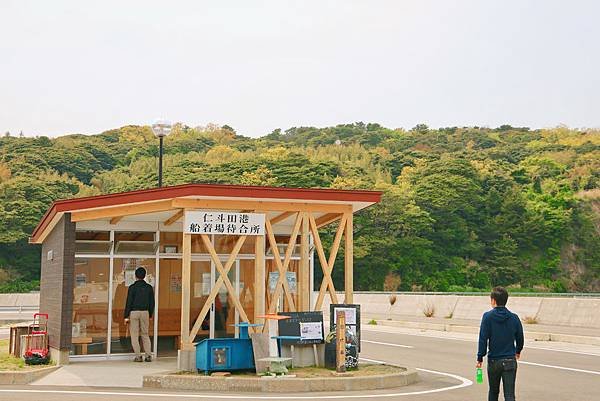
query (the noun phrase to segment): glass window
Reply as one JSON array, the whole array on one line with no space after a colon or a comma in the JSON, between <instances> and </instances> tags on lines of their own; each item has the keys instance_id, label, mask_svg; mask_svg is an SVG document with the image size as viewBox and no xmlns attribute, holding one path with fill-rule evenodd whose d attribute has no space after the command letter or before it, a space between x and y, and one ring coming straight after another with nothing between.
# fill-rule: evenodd
<instances>
[{"instance_id":1,"label":"glass window","mask_svg":"<svg viewBox=\"0 0 600 401\"><path fill-rule=\"evenodd\" d=\"M112 287L112 314L111 353L129 353L133 352L127 325L124 322L124 311L127 297L128 287L135 282L135 277L134 272L139 267L144 267L147 273L145 280L154 287L156 278L155 263L155 259L123 258L115 258L113 268ZM149 326L150 337L153 337L154 327L153 319L151 319Z\"/></svg>"},{"instance_id":2,"label":"glass window","mask_svg":"<svg viewBox=\"0 0 600 401\"><path fill-rule=\"evenodd\" d=\"M155 241L155 232L115 232L115 242L122 241Z\"/></svg>"},{"instance_id":3,"label":"glass window","mask_svg":"<svg viewBox=\"0 0 600 401\"><path fill-rule=\"evenodd\" d=\"M236 243L240 236L226 235L215 235L214 240L215 249L218 254L230 254L233 250ZM256 236L247 236L247 237L238 254L254 254L255 250Z\"/></svg>"},{"instance_id":4,"label":"glass window","mask_svg":"<svg viewBox=\"0 0 600 401\"><path fill-rule=\"evenodd\" d=\"M273 259L266 259L266 271L267 273L266 282L267 302L266 307L270 305L272 297L273 297L277 281L279 277L279 272ZM295 306L297 306L298 302L297 279L300 260L294 259L296 260L290 260L286 276L288 284ZM288 306L287 298L284 293L285 290L282 290L278 311L290 311L289 304Z\"/></svg>"},{"instance_id":5,"label":"glass window","mask_svg":"<svg viewBox=\"0 0 600 401\"><path fill-rule=\"evenodd\" d=\"M155 254L159 243L155 241L155 232L115 232L115 253L120 254L129 254L150 255Z\"/></svg>"},{"instance_id":6,"label":"glass window","mask_svg":"<svg viewBox=\"0 0 600 401\"><path fill-rule=\"evenodd\" d=\"M248 318L251 323L255 323L254 312L254 299L255 295L254 291L255 269L255 260L245 260L243 259L239 261L240 265L239 276L239 299L242 306L247 315ZM241 316L239 321L242 321Z\"/></svg>"},{"instance_id":7,"label":"glass window","mask_svg":"<svg viewBox=\"0 0 600 401\"><path fill-rule=\"evenodd\" d=\"M280 256L283 260L290 238L290 236L283 236L279 235L274 237L275 239ZM302 236L298 235L296 241L296 243L292 252L292 257L300 257L301 237ZM272 257L273 254L270 243L266 238L266 255Z\"/></svg>"},{"instance_id":8,"label":"glass window","mask_svg":"<svg viewBox=\"0 0 600 401\"><path fill-rule=\"evenodd\" d=\"M204 244L204 243L200 235L192 235L191 238L191 243L192 253L204 254L208 254L208 251Z\"/></svg>"},{"instance_id":9,"label":"glass window","mask_svg":"<svg viewBox=\"0 0 600 401\"><path fill-rule=\"evenodd\" d=\"M159 253L167 253L171 254L176 253L182 253L182 242L183 234L180 232L160 232L160 246Z\"/></svg>"},{"instance_id":10,"label":"glass window","mask_svg":"<svg viewBox=\"0 0 600 401\"><path fill-rule=\"evenodd\" d=\"M75 263L75 271L73 309L72 344L72 355L104 354L107 352L108 322L108 305L109 269L110 263L108 258L76 258Z\"/></svg>"},{"instance_id":11,"label":"glass window","mask_svg":"<svg viewBox=\"0 0 600 401\"><path fill-rule=\"evenodd\" d=\"M76 234L76 240L89 240L102 241L106 241L110 240L110 232L108 231L77 231Z\"/></svg>"},{"instance_id":12,"label":"glass window","mask_svg":"<svg viewBox=\"0 0 600 401\"><path fill-rule=\"evenodd\" d=\"M110 232L106 231L76 231L75 252L78 254L109 254L113 243L110 240Z\"/></svg>"}]
</instances>

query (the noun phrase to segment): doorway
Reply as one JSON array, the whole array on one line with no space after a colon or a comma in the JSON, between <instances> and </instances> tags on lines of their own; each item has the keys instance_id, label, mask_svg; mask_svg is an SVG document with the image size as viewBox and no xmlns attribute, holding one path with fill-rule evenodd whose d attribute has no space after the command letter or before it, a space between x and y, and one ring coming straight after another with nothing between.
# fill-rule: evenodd
<instances>
[{"instance_id":1,"label":"doorway","mask_svg":"<svg viewBox=\"0 0 600 401\"><path fill-rule=\"evenodd\" d=\"M254 266L254 259L237 259L228 273L228 277L236 293L231 295L223 284L220 289L193 342L197 342L207 338L217 338L238 337L239 331L235 325L240 321L239 313L234 306L232 296L239 297L240 301L250 320L254 321L253 300ZM157 351L158 356L175 356L180 342L181 319L182 259L160 259L159 269ZM191 264L190 301L190 331L205 304L218 276L218 272L214 264L208 260L193 260Z\"/></svg>"}]
</instances>

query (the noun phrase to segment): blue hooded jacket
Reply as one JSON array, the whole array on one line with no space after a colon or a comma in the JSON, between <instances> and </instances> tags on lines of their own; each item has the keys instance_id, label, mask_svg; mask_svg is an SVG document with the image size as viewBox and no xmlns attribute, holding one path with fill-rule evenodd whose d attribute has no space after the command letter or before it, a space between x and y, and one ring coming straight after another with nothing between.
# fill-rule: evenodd
<instances>
[{"instance_id":1,"label":"blue hooded jacket","mask_svg":"<svg viewBox=\"0 0 600 401\"><path fill-rule=\"evenodd\" d=\"M487 353L489 360L494 360L506 358L512 358L516 354L520 354L523 348L524 342L523 328L519 317L503 306L499 306L485 313L482 318L479 335L479 342L477 359L480 363ZM489 342L489 353L487 352Z\"/></svg>"}]
</instances>

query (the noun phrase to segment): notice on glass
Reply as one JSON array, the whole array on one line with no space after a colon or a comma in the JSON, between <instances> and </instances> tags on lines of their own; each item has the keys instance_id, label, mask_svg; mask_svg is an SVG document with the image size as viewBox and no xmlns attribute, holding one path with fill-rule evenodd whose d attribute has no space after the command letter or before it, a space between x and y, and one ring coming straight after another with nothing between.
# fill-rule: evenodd
<instances>
[{"instance_id":1,"label":"notice on glass","mask_svg":"<svg viewBox=\"0 0 600 401\"><path fill-rule=\"evenodd\" d=\"M193 294L194 298L197 298L202 297L203 289L203 283L201 282L194 282L194 290Z\"/></svg>"},{"instance_id":2,"label":"notice on glass","mask_svg":"<svg viewBox=\"0 0 600 401\"><path fill-rule=\"evenodd\" d=\"M337 313L340 312L344 312L345 315L346 325L356 325L356 309L352 308L335 308L334 311L334 316L337 317Z\"/></svg>"},{"instance_id":3,"label":"notice on glass","mask_svg":"<svg viewBox=\"0 0 600 401\"><path fill-rule=\"evenodd\" d=\"M286 272L286 277L289 289L291 294L297 294L297 283L296 272ZM269 292L272 293L275 291L278 279L279 279L279 272L269 272L268 283Z\"/></svg>"},{"instance_id":4,"label":"notice on glass","mask_svg":"<svg viewBox=\"0 0 600 401\"><path fill-rule=\"evenodd\" d=\"M132 285L135 281L135 271L133 270L126 270L125 269L124 274L125 285L128 286Z\"/></svg>"},{"instance_id":5,"label":"notice on glass","mask_svg":"<svg viewBox=\"0 0 600 401\"><path fill-rule=\"evenodd\" d=\"M268 283L269 293L273 293L275 290L276 286L279 276L279 272L269 272L268 281Z\"/></svg>"},{"instance_id":6,"label":"notice on glass","mask_svg":"<svg viewBox=\"0 0 600 401\"><path fill-rule=\"evenodd\" d=\"M180 293L182 288L182 278L181 274L175 273L173 273L170 278L170 291L173 293Z\"/></svg>"},{"instance_id":7,"label":"notice on glass","mask_svg":"<svg viewBox=\"0 0 600 401\"><path fill-rule=\"evenodd\" d=\"M322 322L300 322L300 334L301 340L323 340L323 327Z\"/></svg>"},{"instance_id":8,"label":"notice on glass","mask_svg":"<svg viewBox=\"0 0 600 401\"><path fill-rule=\"evenodd\" d=\"M207 296L210 294L211 288L211 274L209 273L203 273L202 276L202 295Z\"/></svg>"}]
</instances>

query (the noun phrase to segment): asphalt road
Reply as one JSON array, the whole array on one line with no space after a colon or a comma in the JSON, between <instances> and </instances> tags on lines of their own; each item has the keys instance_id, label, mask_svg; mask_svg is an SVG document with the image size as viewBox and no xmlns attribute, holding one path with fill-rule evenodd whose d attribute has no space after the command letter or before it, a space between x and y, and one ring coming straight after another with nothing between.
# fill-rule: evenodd
<instances>
[{"instance_id":1,"label":"asphalt road","mask_svg":"<svg viewBox=\"0 0 600 401\"><path fill-rule=\"evenodd\" d=\"M370 328L363 332L363 351L361 356L372 360L383 361L434 371L438 373L419 370L422 382L395 391L377 392L314 394L295 395L291 394L262 396L258 394L196 394L148 389L126 389L20 386L0 386L0 400L28 401L35 400L61 401L82 400L116 401L177 400L270 399L310 399L314 400L337 399L367 399L459 401L487 399L487 384L473 384L475 373L475 343L469 335L456 340L435 332L421 333L414 331L410 334L396 332L371 331L371 329L384 330L384 328ZM526 345L518 370L517 387L517 399L529 401L600 401L600 347L562 345L553 343L533 343L529 349ZM455 389L444 390L450 387Z\"/></svg>"}]
</instances>

